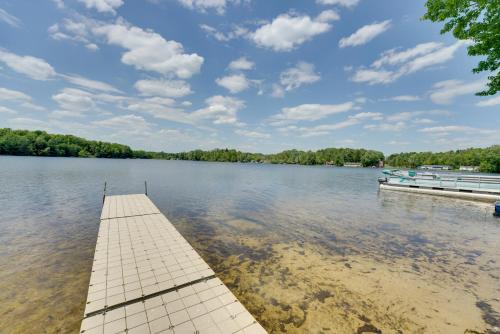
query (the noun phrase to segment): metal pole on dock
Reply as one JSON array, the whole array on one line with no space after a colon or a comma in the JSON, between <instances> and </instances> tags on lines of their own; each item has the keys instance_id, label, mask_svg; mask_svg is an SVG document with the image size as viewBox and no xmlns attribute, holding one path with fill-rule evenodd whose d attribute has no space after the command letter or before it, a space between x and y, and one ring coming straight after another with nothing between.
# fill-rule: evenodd
<instances>
[{"instance_id":1,"label":"metal pole on dock","mask_svg":"<svg viewBox=\"0 0 500 334\"><path fill-rule=\"evenodd\" d=\"M104 204L105 199L106 195L107 182L105 180L103 194L103 198L102 203Z\"/></svg>"},{"instance_id":2,"label":"metal pole on dock","mask_svg":"<svg viewBox=\"0 0 500 334\"><path fill-rule=\"evenodd\" d=\"M147 181L144 181L145 189L145 195L147 196L148 195L147 186Z\"/></svg>"}]
</instances>

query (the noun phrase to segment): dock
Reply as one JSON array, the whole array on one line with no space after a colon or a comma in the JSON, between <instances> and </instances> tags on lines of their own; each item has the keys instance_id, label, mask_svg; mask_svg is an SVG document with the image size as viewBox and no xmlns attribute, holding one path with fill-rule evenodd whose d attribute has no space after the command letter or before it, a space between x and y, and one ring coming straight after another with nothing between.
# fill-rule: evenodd
<instances>
[{"instance_id":1,"label":"dock","mask_svg":"<svg viewBox=\"0 0 500 334\"><path fill-rule=\"evenodd\" d=\"M93 334L182 333L231 333L254 334L267 333L264 329L238 300L208 265L145 194L141 194L105 196L103 205L84 315L81 325L80 333Z\"/></svg>"}]
</instances>

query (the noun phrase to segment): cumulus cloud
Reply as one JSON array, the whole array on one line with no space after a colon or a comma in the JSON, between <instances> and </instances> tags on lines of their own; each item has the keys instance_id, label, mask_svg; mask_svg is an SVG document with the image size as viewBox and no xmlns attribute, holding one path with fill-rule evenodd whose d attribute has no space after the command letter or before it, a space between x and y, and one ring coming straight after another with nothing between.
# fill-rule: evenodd
<instances>
[{"instance_id":1,"label":"cumulus cloud","mask_svg":"<svg viewBox=\"0 0 500 334\"><path fill-rule=\"evenodd\" d=\"M22 107L38 111L44 111L45 108L36 104L32 102L32 97L22 92L1 87L0 88L0 101L6 101L18 103L17 104Z\"/></svg>"},{"instance_id":2,"label":"cumulus cloud","mask_svg":"<svg viewBox=\"0 0 500 334\"><path fill-rule=\"evenodd\" d=\"M232 74L234 75L229 75L221 78L217 78L216 81L217 84L229 90L233 94L241 92L245 90L250 86L250 82L246 77L244 74Z\"/></svg>"},{"instance_id":3,"label":"cumulus cloud","mask_svg":"<svg viewBox=\"0 0 500 334\"><path fill-rule=\"evenodd\" d=\"M333 21L341 19L340 18L339 14L336 11L332 10L326 10L322 12L316 17L316 21L321 22L328 22Z\"/></svg>"},{"instance_id":4,"label":"cumulus cloud","mask_svg":"<svg viewBox=\"0 0 500 334\"><path fill-rule=\"evenodd\" d=\"M153 125L145 120L142 116L133 115L133 114L118 116L103 120L95 121L91 124L103 127L108 128L125 131L130 134L131 133L141 134L152 129Z\"/></svg>"},{"instance_id":5,"label":"cumulus cloud","mask_svg":"<svg viewBox=\"0 0 500 334\"><path fill-rule=\"evenodd\" d=\"M417 45L415 47L400 51L393 49L383 52L379 58L371 64L370 68L362 67L355 70L351 78L351 81L367 83L371 85L378 84L385 84L393 82L401 77L430 67L436 65L442 64L452 59L456 51L462 46L468 43L463 41L459 41L446 47L441 43L425 43Z\"/></svg>"},{"instance_id":6,"label":"cumulus cloud","mask_svg":"<svg viewBox=\"0 0 500 334\"><path fill-rule=\"evenodd\" d=\"M91 94L87 92L78 89L70 88L65 88L58 93L52 96L52 99L59 104L62 109L72 111L86 111L91 109L95 107L95 104Z\"/></svg>"},{"instance_id":7,"label":"cumulus cloud","mask_svg":"<svg viewBox=\"0 0 500 334\"><path fill-rule=\"evenodd\" d=\"M305 84L310 84L320 80L321 78L319 74L315 73L315 69L314 65L306 62L298 62L295 66L286 70L281 73L280 77L280 81L281 85L285 87L285 90L289 91L300 87Z\"/></svg>"},{"instance_id":8,"label":"cumulus cloud","mask_svg":"<svg viewBox=\"0 0 500 334\"><path fill-rule=\"evenodd\" d=\"M130 111L139 112L151 115L156 118L161 119L167 120L179 123L190 124L194 124L194 121L189 117L191 116L181 108L175 106L175 100L168 98L150 97L152 98L140 99L132 99L126 103L125 109Z\"/></svg>"},{"instance_id":9,"label":"cumulus cloud","mask_svg":"<svg viewBox=\"0 0 500 334\"><path fill-rule=\"evenodd\" d=\"M350 46L357 46L365 44L372 40L379 35L388 30L391 26L391 20L386 20L382 22L375 22L371 24L363 26L351 35L347 37L342 38L339 42L339 47L344 48Z\"/></svg>"},{"instance_id":10,"label":"cumulus cloud","mask_svg":"<svg viewBox=\"0 0 500 334\"><path fill-rule=\"evenodd\" d=\"M223 15L226 10L226 6L230 3L238 4L244 2L240 0L176 0L181 4L186 7L190 9L194 9L202 12L206 12L208 10L215 10L219 15Z\"/></svg>"},{"instance_id":11,"label":"cumulus cloud","mask_svg":"<svg viewBox=\"0 0 500 334\"><path fill-rule=\"evenodd\" d=\"M467 83L459 80L448 80L439 82L433 85L433 89L430 94L430 98L434 103L441 104L451 104L456 97L464 95L472 95L477 92L484 89L486 85L486 79L481 79L479 80Z\"/></svg>"},{"instance_id":12,"label":"cumulus cloud","mask_svg":"<svg viewBox=\"0 0 500 334\"><path fill-rule=\"evenodd\" d=\"M303 127L291 125L284 127L278 128L279 132L287 134L295 134L301 137L311 137L327 135L333 131L342 129L356 125L360 123L359 119L352 118L348 118L345 120L340 122L334 123L325 124L309 127Z\"/></svg>"},{"instance_id":13,"label":"cumulus cloud","mask_svg":"<svg viewBox=\"0 0 500 334\"><path fill-rule=\"evenodd\" d=\"M192 93L190 85L184 81L180 80L151 79L146 79L137 81L134 86L142 95L151 96L159 96L177 98L183 97L188 95Z\"/></svg>"},{"instance_id":14,"label":"cumulus cloud","mask_svg":"<svg viewBox=\"0 0 500 334\"><path fill-rule=\"evenodd\" d=\"M231 62L228 67L231 70L236 71L241 70L239 71L248 70L252 70L255 66L254 62L253 62L249 60L245 57L241 57Z\"/></svg>"},{"instance_id":15,"label":"cumulus cloud","mask_svg":"<svg viewBox=\"0 0 500 334\"><path fill-rule=\"evenodd\" d=\"M1 87L0 88L0 101L28 101L32 100L30 96L22 92L5 88Z\"/></svg>"},{"instance_id":16,"label":"cumulus cloud","mask_svg":"<svg viewBox=\"0 0 500 334\"><path fill-rule=\"evenodd\" d=\"M269 135L271 134L261 132L259 131L253 131L242 129L239 129L235 130L235 132L236 134L247 137L257 139L264 139L272 137Z\"/></svg>"},{"instance_id":17,"label":"cumulus cloud","mask_svg":"<svg viewBox=\"0 0 500 334\"><path fill-rule=\"evenodd\" d=\"M477 103L476 105L480 107L489 107L493 106L500 105L500 95L498 96L486 99Z\"/></svg>"},{"instance_id":18,"label":"cumulus cloud","mask_svg":"<svg viewBox=\"0 0 500 334\"><path fill-rule=\"evenodd\" d=\"M20 56L0 49L0 61L4 63L13 70L17 72L25 75L35 80L47 80L51 78L56 75L56 73L53 67L43 59L30 56Z\"/></svg>"},{"instance_id":19,"label":"cumulus cloud","mask_svg":"<svg viewBox=\"0 0 500 334\"><path fill-rule=\"evenodd\" d=\"M460 133L481 134L489 134L494 133L494 130L476 128L474 127L458 125L446 125L444 126L428 127L420 129L419 132L431 134L444 135L451 133Z\"/></svg>"},{"instance_id":20,"label":"cumulus cloud","mask_svg":"<svg viewBox=\"0 0 500 334\"><path fill-rule=\"evenodd\" d=\"M205 108L199 109L190 114L190 117L195 120L211 120L215 124L223 124L242 125L238 122L237 113L244 108L246 104L242 100L232 97L216 95L205 100L206 106Z\"/></svg>"},{"instance_id":21,"label":"cumulus cloud","mask_svg":"<svg viewBox=\"0 0 500 334\"><path fill-rule=\"evenodd\" d=\"M333 114L346 112L351 110L356 106L352 101L340 104L304 104L293 107L289 107L283 108L279 114L274 115L271 119L273 125L280 125L286 123L301 121L315 121L326 117Z\"/></svg>"},{"instance_id":22,"label":"cumulus cloud","mask_svg":"<svg viewBox=\"0 0 500 334\"><path fill-rule=\"evenodd\" d=\"M4 9L0 8L0 21L1 21L11 26L16 28L20 27L21 23L21 21L16 17L10 14L6 11Z\"/></svg>"},{"instance_id":23,"label":"cumulus cloud","mask_svg":"<svg viewBox=\"0 0 500 334\"><path fill-rule=\"evenodd\" d=\"M323 5L336 5L350 8L356 6L359 2L361 0L316 0L316 3Z\"/></svg>"},{"instance_id":24,"label":"cumulus cloud","mask_svg":"<svg viewBox=\"0 0 500 334\"><path fill-rule=\"evenodd\" d=\"M236 38L248 36L249 31L247 28L239 26L238 25L234 26L232 30L228 32L223 32L213 27L206 24L201 24L200 27L207 35L211 36L217 40L222 42L226 42Z\"/></svg>"},{"instance_id":25,"label":"cumulus cloud","mask_svg":"<svg viewBox=\"0 0 500 334\"><path fill-rule=\"evenodd\" d=\"M409 95L401 95L392 97L388 98L385 98L380 101L391 101L404 102L408 102L419 101L421 98L419 96Z\"/></svg>"},{"instance_id":26,"label":"cumulus cloud","mask_svg":"<svg viewBox=\"0 0 500 334\"><path fill-rule=\"evenodd\" d=\"M61 74L60 76L72 84L92 90L96 91L100 91L116 93L121 93L121 91L109 84L99 81L90 79L77 75L65 75Z\"/></svg>"},{"instance_id":27,"label":"cumulus cloud","mask_svg":"<svg viewBox=\"0 0 500 334\"><path fill-rule=\"evenodd\" d=\"M96 51L100 48L96 44L91 41L92 32L92 28L97 25L97 21L81 16L76 16L78 17L73 19L67 18L63 19L61 23L57 23L50 26L48 30L49 35L52 39L60 41L64 40L82 44L89 50Z\"/></svg>"},{"instance_id":28,"label":"cumulus cloud","mask_svg":"<svg viewBox=\"0 0 500 334\"><path fill-rule=\"evenodd\" d=\"M285 94L283 87L278 84L273 84L272 87L271 96L277 98L283 98Z\"/></svg>"},{"instance_id":29,"label":"cumulus cloud","mask_svg":"<svg viewBox=\"0 0 500 334\"><path fill-rule=\"evenodd\" d=\"M93 8L97 10L99 12L106 13L110 13L114 15L117 14L115 10L123 5L123 0L77 0L82 3L87 7L85 8Z\"/></svg>"},{"instance_id":30,"label":"cumulus cloud","mask_svg":"<svg viewBox=\"0 0 500 334\"><path fill-rule=\"evenodd\" d=\"M0 107L0 113L3 113L16 114L17 112L7 107L1 106Z\"/></svg>"},{"instance_id":31,"label":"cumulus cloud","mask_svg":"<svg viewBox=\"0 0 500 334\"><path fill-rule=\"evenodd\" d=\"M93 33L99 36L104 37L109 44L116 45L128 50L123 54L121 59L124 64L131 65L140 70L153 71L165 75L174 75L182 79L186 79L199 72L205 59L195 53L191 54L185 53L183 45L173 40L167 41L160 35L150 30L144 30L138 27L129 25L122 20L118 20L115 24L103 24L92 29Z\"/></svg>"},{"instance_id":32,"label":"cumulus cloud","mask_svg":"<svg viewBox=\"0 0 500 334\"><path fill-rule=\"evenodd\" d=\"M310 16L291 13L282 14L275 18L272 22L264 24L254 32L249 34L249 38L257 45L261 47L269 48L275 51L290 51L298 46L311 39L315 36L329 31L332 27L329 22L338 18L338 14L335 18L330 11L321 13L317 18L311 18Z\"/></svg>"}]
</instances>

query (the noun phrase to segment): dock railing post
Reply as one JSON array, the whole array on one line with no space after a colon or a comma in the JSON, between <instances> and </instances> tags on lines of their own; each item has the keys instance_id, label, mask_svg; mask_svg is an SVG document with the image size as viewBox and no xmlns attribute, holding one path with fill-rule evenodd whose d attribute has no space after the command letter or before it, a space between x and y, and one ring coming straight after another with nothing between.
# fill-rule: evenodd
<instances>
[{"instance_id":1,"label":"dock railing post","mask_svg":"<svg viewBox=\"0 0 500 334\"><path fill-rule=\"evenodd\" d=\"M106 195L107 182L105 181L104 185L103 196L102 204L104 204L105 199Z\"/></svg>"},{"instance_id":2,"label":"dock railing post","mask_svg":"<svg viewBox=\"0 0 500 334\"><path fill-rule=\"evenodd\" d=\"M147 186L147 181L144 181L145 189L145 194L147 197L148 193Z\"/></svg>"}]
</instances>

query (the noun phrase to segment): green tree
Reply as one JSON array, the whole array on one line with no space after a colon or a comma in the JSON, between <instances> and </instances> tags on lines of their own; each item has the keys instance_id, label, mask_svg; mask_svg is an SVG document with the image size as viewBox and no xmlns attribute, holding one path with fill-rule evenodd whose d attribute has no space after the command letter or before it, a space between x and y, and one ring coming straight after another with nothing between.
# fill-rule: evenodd
<instances>
[{"instance_id":1,"label":"green tree","mask_svg":"<svg viewBox=\"0 0 500 334\"><path fill-rule=\"evenodd\" d=\"M489 81L486 90L477 93L477 95L494 95L500 90L500 71L498 71L500 64L500 0L426 0L427 13L422 18L436 22L446 21L441 31L442 34L452 31L453 35L458 39L472 42L468 47L468 54L472 56L486 56L473 70L474 73L488 71L493 74L488 77Z\"/></svg>"}]
</instances>

